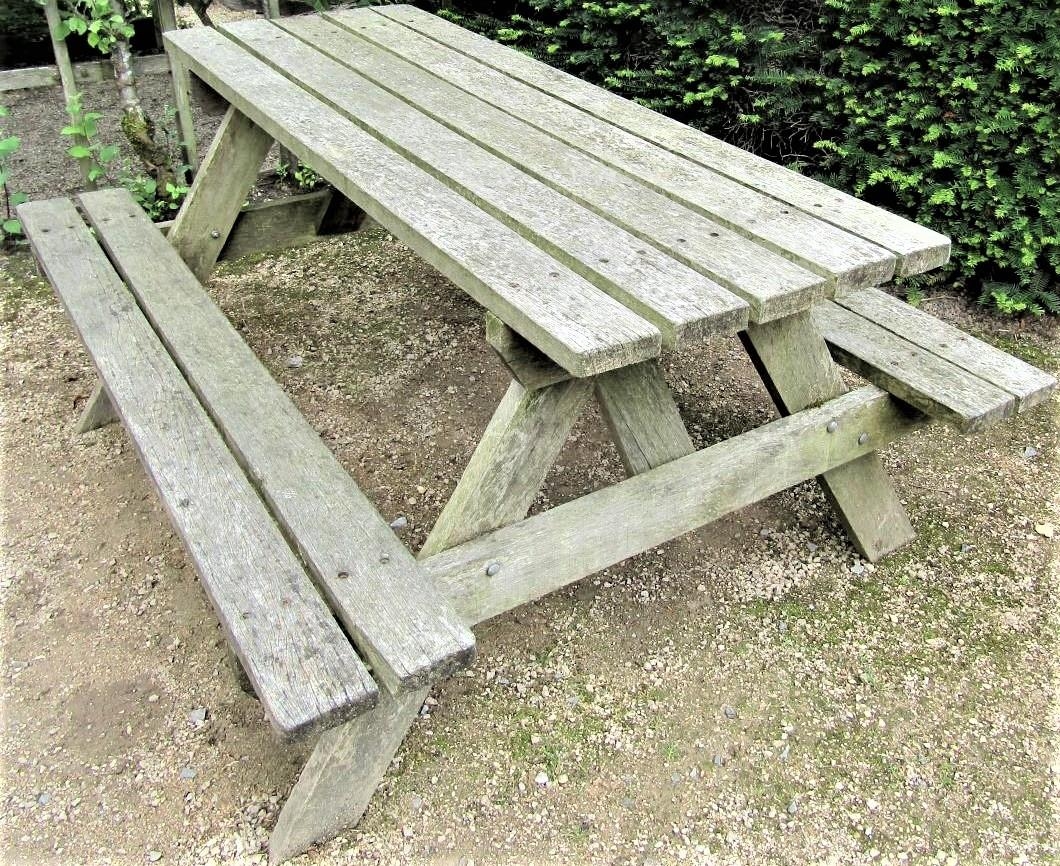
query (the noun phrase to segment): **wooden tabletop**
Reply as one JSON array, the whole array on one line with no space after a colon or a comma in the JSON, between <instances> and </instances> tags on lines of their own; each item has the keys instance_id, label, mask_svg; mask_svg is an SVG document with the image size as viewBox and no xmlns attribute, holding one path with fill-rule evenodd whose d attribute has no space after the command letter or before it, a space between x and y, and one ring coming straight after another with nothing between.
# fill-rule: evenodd
<instances>
[{"instance_id":1,"label":"wooden tabletop","mask_svg":"<svg viewBox=\"0 0 1060 866\"><path fill-rule=\"evenodd\" d=\"M738 330L806 310L821 299L936 267L948 260L948 238L741 150L413 7L387 6L281 19L241 21L216 31L203 28L165 34L171 55L525 338L576 376L591 375L653 357L664 347Z\"/></svg>"}]
</instances>

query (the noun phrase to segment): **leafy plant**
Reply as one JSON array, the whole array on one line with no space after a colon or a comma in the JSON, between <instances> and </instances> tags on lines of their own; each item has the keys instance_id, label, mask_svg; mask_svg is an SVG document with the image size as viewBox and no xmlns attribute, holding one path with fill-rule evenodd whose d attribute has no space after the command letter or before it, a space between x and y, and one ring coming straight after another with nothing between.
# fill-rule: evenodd
<instances>
[{"instance_id":1,"label":"leafy plant","mask_svg":"<svg viewBox=\"0 0 1060 866\"><path fill-rule=\"evenodd\" d=\"M155 179L145 175L127 176L122 179L122 184L153 221L158 222L170 218L176 214L189 190L188 185L167 183L164 189L160 190Z\"/></svg>"},{"instance_id":2,"label":"leafy plant","mask_svg":"<svg viewBox=\"0 0 1060 866\"><path fill-rule=\"evenodd\" d=\"M281 181L292 184L302 191L309 192L321 186L323 182L319 175L309 166L299 161L292 170L290 165L286 163L279 163L277 167L277 176Z\"/></svg>"},{"instance_id":3,"label":"leafy plant","mask_svg":"<svg viewBox=\"0 0 1060 866\"><path fill-rule=\"evenodd\" d=\"M107 176L109 166L118 157L119 151L117 145L103 144L99 137L99 121L103 116L100 112L84 111L82 103L82 94L77 93L67 102L67 112L71 122L60 131L62 135L74 140L66 152L76 160L88 160L87 178L92 184Z\"/></svg>"},{"instance_id":4,"label":"leafy plant","mask_svg":"<svg viewBox=\"0 0 1060 866\"><path fill-rule=\"evenodd\" d=\"M0 191L2 191L3 207L0 216L0 245L5 245L15 238L20 237L23 233L21 224L15 215L14 208L28 199L24 193L12 191L9 185L9 161L12 155L17 152L21 145L19 137L6 135L4 129L0 128ZM9 116L9 110L4 106L0 106L0 119Z\"/></svg>"},{"instance_id":5,"label":"leafy plant","mask_svg":"<svg viewBox=\"0 0 1060 866\"><path fill-rule=\"evenodd\" d=\"M1041 316L1048 312L1055 315L1060 313L1060 295L1048 289L1044 275L1039 275L1024 286L994 282L986 283L979 298L980 304L994 309L1001 314L1009 316L1020 316L1028 314Z\"/></svg>"},{"instance_id":6,"label":"leafy plant","mask_svg":"<svg viewBox=\"0 0 1060 866\"><path fill-rule=\"evenodd\" d=\"M71 33L85 36L88 44L104 53L109 53L116 42L130 39L134 32L133 28L121 13L116 11L110 0L68 0L66 14L62 19L58 36L64 39Z\"/></svg>"}]
</instances>

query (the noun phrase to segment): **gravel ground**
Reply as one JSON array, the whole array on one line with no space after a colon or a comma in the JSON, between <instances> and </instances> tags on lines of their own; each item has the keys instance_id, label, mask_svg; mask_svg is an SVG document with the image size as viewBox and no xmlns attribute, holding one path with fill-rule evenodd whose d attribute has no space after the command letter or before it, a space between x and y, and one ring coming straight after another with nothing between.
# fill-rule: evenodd
<instances>
[{"instance_id":1,"label":"gravel ground","mask_svg":"<svg viewBox=\"0 0 1060 866\"><path fill-rule=\"evenodd\" d=\"M800 486L478 628L479 659L472 669L435 690L359 827L294 862L301 864L928 864L1060 863L1060 687L1057 544L1060 516L1057 399L1037 411L972 438L939 426L883 454L919 534L914 544L875 566L858 559L815 484ZM4 372L0 390L3 634L0 859L13 864L265 863L263 844L306 753L274 742L257 703L235 687L215 619L123 432L115 426L78 437L71 426L93 386L92 368L64 315L24 252L0 259ZM377 230L222 266L209 288L221 306L385 516L407 516L406 541L417 547L445 503L507 381L484 344L481 313L470 301L386 234ZM737 341L722 340L663 359L695 443L706 445L759 425L774 413ZM621 465L596 411L586 413L534 506L540 510L621 478ZM944 297L930 302L931 311L1057 373L1060 363L1055 328L1012 329ZM36 195L69 189L43 151L30 151L23 169Z\"/></svg>"}]
</instances>

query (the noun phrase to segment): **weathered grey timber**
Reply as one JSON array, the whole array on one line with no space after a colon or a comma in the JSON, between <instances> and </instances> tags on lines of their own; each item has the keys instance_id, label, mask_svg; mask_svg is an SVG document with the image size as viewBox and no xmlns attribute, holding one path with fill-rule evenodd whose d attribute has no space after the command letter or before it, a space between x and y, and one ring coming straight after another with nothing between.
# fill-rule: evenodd
<instances>
[{"instance_id":1,"label":"weathered grey timber","mask_svg":"<svg viewBox=\"0 0 1060 866\"><path fill-rule=\"evenodd\" d=\"M656 328L419 168L411 164L260 61L256 61L217 31L199 28L166 34L167 45L189 68L269 134L297 154L337 188L468 293L533 342L552 359L579 376L591 375L658 355L662 337Z\"/></svg>"},{"instance_id":2,"label":"weathered grey timber","mask_svg":"<svg viewBox=\"0 0 1060 866\"><path fill-rule=\"evenodd\" d=\"M235 22L222 30L267 63L340 111L347 118L528 239L661 330L665 345L672 346L686 338L699 338L741 330L747 323L747 304L716 283L661 252L638 243L637 238L471 142L297 38L260 19Z\"/></svg>"},{"instance_id":3,"label":"weathered grey timber","mask_svg":"<svg viewBox=\"0 0 1060 866\"><path fill-rule=\"evenodd\" d=\"M1015 396L1018 412L1046 401L1056 386L1056 378L1013 356L975 338L955 327L917 309L887 293L874 288L848 294L838 302L841 306L869 320L929 353L950 362L971 374Z\"/></svg>"},{"instance_id":4,"label":"weathered grey timber","mask_svg":"<svg viewBox=\"0 0 1060 866\"><path fill-rule=\"evenodd\" d=\"M60 69L55 64L37 67L0 70L0 92L61 85ZM113 80L114 72L112 63L108 60L71 64L72 81L79 85L104 83ZM138 76L164 74L169 72L169 62L164 54L133 57L133 70Z\"/></svg>"},{"instance_id":5,"label":"weathered grey timber","mask_svg":"<svg viewBox=\"0 0 1060 866\"><path fill-rule=\"evenodd\" d=\"M283 27L413 105L436 120L461 133L536 178L739 295L750 304L752 321L765 321L803 309L830 290L826 279L810 272L595 159L371 43L357 38L336 23L309 16L298 16L277 22Z\"/></svg>"},{"instance_id":6,"label":"weathered grey timber","mask_svg":"<svg viewBox=\"0 0 1060 866\"><path fill-rule=\"evenodd\" d=\"M835 282L837 291L881 284L893 276L896 259L889 251L793 207L778 205L775 199L672 153L457 52L368 8L335 12L333 19L345 23L354 31L444 79L598 159L762 245Z\"/></svg>"},{"instance_id":7,"label":"weathered grey timber","mask_svg":"<svg viewBox=\"0 0 1060 866\"><path fill-rule=\"evenodd\" d=\"M899 257L898 276L923 272L946 264L951 244L945 236L778 165L584 81L409 5L379 6L376 11L542 91L678 154L888 249Z\"/></svg>"},{"instance_id":8,"label":"weathered grey timber","mask_svg":"<svg viewBox=\"0 0 1060 866\"><path fill-rule=\"evenodd\" d=\"M169 241L199 281L206 281L225 244L246 197L256 180L259 169L273 141L267 134L234 108L230 106L199 170L210 173L212 182L208 184L193 184L168 234Z\"/></svg>"},{"instance_id":9,"label":"weathered grey timber","mask_svg":"<svg viewBox=\"0 0 1060 866\"><path fill-rule=\"evenodd\" d=\"M978 377L863 317L832 302L824 302L813 310L813 320L839 362L928 415L948 421L963 432L974 432L1016 413L1016 398L1010 393Z\"/></svg>"},{"instance_id":10,"label":"weathered grey timber","mask_svg":"<svg viewBox=\"0 0 1060 866\"><path fill-rule=\"evenodd\" d=\"M648 361L605 374L596 379L596 394L604 417L629 475L637 474L692 453L694 447L657 361Z\"/></svg>"},{"instance_id":11,"label":"weathered grey timber","mask_svg":"<svg viewBox=\"0 0 1060 866\"><path fill-rule=\"evenodd\" d=\"M591 380L573 379L530 392L514 380L482 436L469 464L420 552L421 558L480 534L497 523L497 502L510 501L528 509L593 388Z\"/></svg>"},{"instance_id":12,"label":"weathered grey timber","mask_svg":"<svg viewBox=\"0 0 1060 866\"><path fill-rule=\"evenodd\" d=\"M308 193L292 195L269 201L251 202L242 207L218 257L218 262L258 253L302 246L319 240L322 236L360 230L364 214L341 196L337 196L329 187ZM173 220L156 223L156 227L165 234L172 228Z\"/></svg>"},{"instance_id":13,"label":"weathered grey timber","mask_svg":"<svg viewBox=\"0 0 1060 866\"><path fill-rule=\"evenodd\" d=\"M479 622L555 590L784 489L859 458L927 422L872 385L696 452L427 558L424 564L467 622ZM829 433L825 425L837 418L840 431ZM492 577L485 574L490 563L500 564ZM869 433L867 444L858 444L860 433ZM666 508L644 508L649 503L666 503Z\"/></svg>"},{"instance_id":14,"label":"weathered grey timber","mask_svg":"<svg viewBox=\"0 0 1060 866\"><path fill-rule=\"evenodd\" d=\"M491 313L487 311L485 318L486 339L515 380L527 390L536 390L572 378L570 373L554 363Z\"/></svg>"},{"instance_id":15,"label":"weathered grey timber","mask_svg":"<svg viewBox=\"0 0 1060 866\"><path fill-rule=\"evenodd\" d=\"M279 864L308 850L311 846L328 841L344 829L357 824L429 693L425 689L396 696L381 692L379 705L367 713L323 733L298 778L281 811L268 842L270 864Z\"/></svg>"},{"instance_id":16,"label":"weathered grey timber","mask_svg":"<svg viewBox=\"0 0 1060 866\"><path fill-rule=\"evenodd\" d=\"M416 689L451 674L471 661L475 639L420 571L408 551L191 274L175 252L124 190L103 190L81 196L81 203L101 242L175 360L314 575L326 598L379 679L392 693Z\"/></svg>"},{"instance_id":17,"label":"weathered grey timber","mask_svg":"<svg viewBox=\"0 0 1060 866\"><path fill-rule=\"evenodd\" d=\"M813 326L808 312L784 320L751 327L742 335L745 347L781 414L788 414L821 404L844 393L846 388L822 338ZM874 561L911 540L914 533L908 517L878 456L873 452L832 470L818 479L841 519L854 546L868 559Z\"/></svg>"},{"instance_id":18,"label":"weathered grey timber","mask_svg":"<svg viewBox=\"0 0 1060 866\"><path fill-rule=\"evenodd\" d=\"M76 425L75 430L79 433L85 433L121 420L101 382L97 382L92 393L87 401Z\"/></svg>"},{"instance_id":19,"label":"weathered grey timber","mask_svg":"<svg viewBox=\"0 0 1060 866\"><path fill-rule=\"evenodd\" d=\"M448 513L439 520L419 556L448 548L458 541L517 521L524 517L548 471L555 460L592 386L588 382L574 381L555 385L536 392L527 392L514 381L498 409L446 509ZM304 852L311 845L328 839L358 821L429 692L425 690L396 699L384 693L376 709L322 736L286 803L269 840L270 862L275 863ZM486 565L480 579L492 581ZM484 480L488 489L480 492L477 485Z\"/></svg>"},{"instance_id":20,"label":"weathered grey timber","mask_svg":"<svg viewBox=\"0 0 1060 866\"><path fill-rule=\"evenodd\" d=\"M184 542L229 639L276 729L284 736L303 736L346 719L376 702L377 688L211 421L70 202L64 199L26 203L17 210L35 253L77 329L161 499ZM161 237L148 225L150 236Z\"/></svg>"}]
</instances>

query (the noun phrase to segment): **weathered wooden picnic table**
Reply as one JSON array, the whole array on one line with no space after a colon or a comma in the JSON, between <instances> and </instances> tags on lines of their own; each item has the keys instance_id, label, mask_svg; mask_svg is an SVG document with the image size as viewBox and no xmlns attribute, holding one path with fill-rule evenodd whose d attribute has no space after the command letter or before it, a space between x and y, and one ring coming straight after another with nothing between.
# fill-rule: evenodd
<instances>
[{"instance_id":1,"label":"weathered wooden picnic table","mask_svg":"<svg viewBox=\"0 0 1060 866\"><path fill-rule=\"evenodd\" d=\"M475 645L467 628L791 486L818 477L861 554L874 560L910 540L913 530L876 451L938 417L969 433L1045 399L1056 384L1051 377L883 293L880 283L940 266L950 256L948 238L742 151L414 8L387 6L167 33L166 40L178 82L194 75L231 105L167 239L151 227L127 194L108 190L79 197L95 241L69 201L35 203L20 210L35 251L84 338L103 382L81 426L121 416L192 555L237 656L273 724L282 735L320 737L269 841L276 862L357 822L432 685L469 662ZM486 337L513 374L513 381L419 556L414 560L200 287L210 274L273 140L286 147L487 309ZM695 452L657 361L661 351L739 334L783 417L734 438ZM595 394L631 478L529 518L528 510L584 404ZM873 382L848 393L833 357Z\"/></svg>"}]
</instances>

